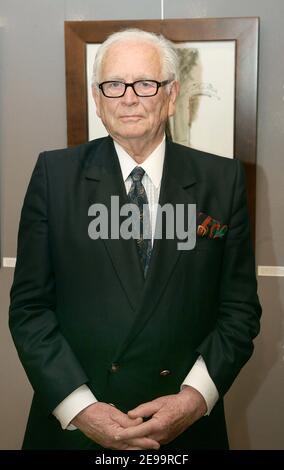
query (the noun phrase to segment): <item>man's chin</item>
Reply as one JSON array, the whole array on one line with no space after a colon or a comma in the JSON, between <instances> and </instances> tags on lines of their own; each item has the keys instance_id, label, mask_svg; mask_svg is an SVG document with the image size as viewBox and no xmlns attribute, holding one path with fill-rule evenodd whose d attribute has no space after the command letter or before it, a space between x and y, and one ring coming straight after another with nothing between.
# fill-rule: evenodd
<instances>
[{"instance_id":1,"label":"man's chin","mask_svg":"<svg viewBox=\"0 0 284 470\"><path fill-rule=\"evenodd\" d=\"M136 129L124 129L123 132L118 133L114 134L121 139L126 139L130 140L135 139L145 139L145 138L147 135L148 134L144 131L139 131Z\"/></svg>"}]
</instances>

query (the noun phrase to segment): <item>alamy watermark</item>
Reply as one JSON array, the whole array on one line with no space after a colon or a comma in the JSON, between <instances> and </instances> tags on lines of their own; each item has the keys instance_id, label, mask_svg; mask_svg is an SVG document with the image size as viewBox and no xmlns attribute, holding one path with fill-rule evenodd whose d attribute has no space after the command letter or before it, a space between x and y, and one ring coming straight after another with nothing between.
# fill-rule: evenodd
<instances>
[{"instance_id":1,"label":"alamy watermark","mask_svg":"<svg viewBox=\"0 0 284 470\"><path fill-rule=\"evenodd\" d=\"M88 234L90 238L94 240L100 239L117 239L121 238L127 240L131 238L136 239L176 239L178 240L177 245L177 250L191 250L195 247L196 241L196 204L164 204L162 207L159 203L155 206L156 212L155 232L152 236L149 214L150 213L148 205L143 205L143 211L141 215L139 208L136 204L130 203L119 205L119 196L111 196L111 201L110 210L103 204L95 203L90 206L88 211L88 215L95 218L90 222L88 229Z\"/></svg>"}]
</instances>

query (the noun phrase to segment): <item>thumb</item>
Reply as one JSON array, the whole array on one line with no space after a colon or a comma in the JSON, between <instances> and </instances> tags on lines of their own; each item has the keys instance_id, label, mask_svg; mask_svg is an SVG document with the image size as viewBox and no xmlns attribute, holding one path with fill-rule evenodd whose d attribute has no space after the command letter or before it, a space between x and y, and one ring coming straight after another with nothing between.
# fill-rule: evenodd
<instances>
[{"instance_id":1,"label":"thumb","mask_svg":"<svg viewBox=\"0 0 284 470\"><path fill-rule=\"evenodd\" d=\"M158 404L155 399L154 401L149 402L144 404L142 404L133 409L128 412L128 416L133 419L135 418L142 417L149 417L156 413L157 412L159 408Z\"/></svg>"},{"instance_id":2,"label":"thumb","mask_svg":"<svg viewBox=\"0 0 284 470\"><path fill-rule=\"evenodd\" d=\"M131 417L125 414L122 413L115 416L115 420L121 427L125 428L129 427L136 426L142 423L143 421L141 417L134 417L134 419Z\"/></svg>"}]
</instances>

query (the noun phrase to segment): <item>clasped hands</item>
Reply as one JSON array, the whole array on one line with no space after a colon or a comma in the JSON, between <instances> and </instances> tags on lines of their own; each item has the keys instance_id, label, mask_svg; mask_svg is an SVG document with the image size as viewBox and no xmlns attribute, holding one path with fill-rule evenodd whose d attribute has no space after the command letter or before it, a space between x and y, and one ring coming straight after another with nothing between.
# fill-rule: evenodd
<instances>
[{"instance_id":1,"label":"clasped hands","mask_svg":"<svg viewBox=\"0 0 284 470\"><path fill-rule=\"evenodd\" d=\"M154 400L140 405L126 414L114 407L108 404L100 402L96 402L83 410L73 419L72 423L77 427L90 439L94 441L103 447L118 450L134 450L159 449L160 445L169 443L207 412L206 403L202 395L195 389L189 386L185 386L179 393L160 397ZM150 418L144 422L143 418Z\"/></svg>"}]
</instances>

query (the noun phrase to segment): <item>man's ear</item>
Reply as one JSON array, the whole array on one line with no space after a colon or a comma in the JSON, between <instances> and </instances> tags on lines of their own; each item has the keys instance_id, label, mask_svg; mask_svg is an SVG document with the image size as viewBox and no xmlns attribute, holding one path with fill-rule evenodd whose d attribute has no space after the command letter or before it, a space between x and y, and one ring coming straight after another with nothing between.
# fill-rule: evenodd
<instances>
[{"instance_id":1,"label":"man's ear","mask_svg":"<svg viewBox=\"0 0 284 470\"><path fill-rule=\"evenodd\" d=\"M170 97L168 111L168 117L174 115L176 107L176 103L180 88L180 86L179 82L175 80L172 84L171 86L170 93Z\"/></svg>"},{"instance_id":2,"label":"man's ear","mask_svg":"<svg viewBox=\"0 0 284 470\"><path fill-rule=\"evenodd\" d=\"M100 94L95 84L94 86L93 84L92 89L92 95L96 105L96 113L99 118L101 117L100 108Z\"/></svg>"}]
</instances>

